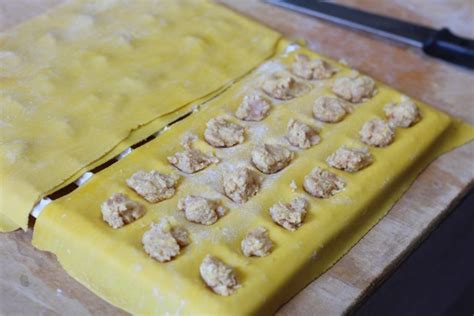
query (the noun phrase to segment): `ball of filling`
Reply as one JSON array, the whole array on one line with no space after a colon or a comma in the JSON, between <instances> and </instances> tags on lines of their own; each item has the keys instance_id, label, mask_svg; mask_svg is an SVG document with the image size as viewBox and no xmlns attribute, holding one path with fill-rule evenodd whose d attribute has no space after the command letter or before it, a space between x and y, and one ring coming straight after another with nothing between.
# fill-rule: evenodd
<instances>
[{"instance_id":1,"label":"ball of filling","mask_svg":"<svg viewBox=\"0 0 474 316\"><path fill-rule=\"evenodd\" d=\"M398 104L392 103L385 105L384 110L385 114L391 125L406 128L411 126L418 122L421 118L420 112L418 108L414 102L408 99L403 101Z\"/></svg>"},{"instance_id":2,"label":"ball of filling","mask_svg":"<svg viewBox=\"0 0 474 316\"><path fill-rule=\"evenodd\" d=\"M262 86L262 90L269 96L276 99L283 100L289 100L300 96L306 93L310 90L310 86L304 83L297 80L293 77L287 74L275 74L269 78L265 80Z\"/></svg>"},{"instance_id":3,"label":"ball of filling","mask_svg":"<svg viewBox=\"0 0 474 316\"><path fill-rule=\"evenodd\" d=\"M240 144L244 141L244 128L237 124L231 122L222 117L219 117L212 119L207 123L207 127L204 133L204 137L207 142L212 146L217 147L231 147Z\"/></svg>"},{"instance_id":4,"label":"ball of filling","mask_svg":"<svg viewBox=\"0 0 474 316\"><path fill-rule=\"evenodd\" d=\"M320 143L320 137L317 132L314 128L300 121L294 119L290 119L287 127L288 131L287 136L288 142L292 145L301 149L307 149L316 144Z\"/></svg>"},{"instance_id":5,"label":"ball of filling","mask_svg":"<svg viewBox=\"0 0 474 316\"><path fill-rule=\"evenodd\" d=\"M206 168L210 165L219 161L216 157L204 153L199 150L188 147L183 150L185 151L178 152L174 155L167 158L170 163L178 169L185 173L191 174L197 172Z\"/></svg>"},{"instance_id":6,"label":"ball of filling","mask_svg":"<svg viewBox=\"0 0 474 316\"><path fill-rule=\"evenodd\" d=\"M152 223L149 230L145 232L142 238L142 242L145 252L151 257L160 262L166 262L171 260L179 254L181 248L187 246L189 243L189 234L184 228L172 226L169 219L163 217L159 223Z\"/></svg>"},{"instance_id":7,"label":"ball of filling","mask_svg":"<svg viewBox=\"0 0 474 316\"><path fill-rule=\"evenodd\" d=\"M325 199L330 197L341 191L345 188L346 184L344 180L333 173L321 168L317 167L312 170L312 172L305 176L303 184L304 190L314 197L321 198Z\"/></svg>"},{"instance_id":8,"label":"ball of filling","mask_svg":"<svg viewBox=\"0 0 474 316\"><path fill-rule=\"evenodd\" d=\"M101 205L101 209L103 220L115 229L119 228L131 223L140 218L145 214L145 210L143 206L139 203L128 198L125 194L121 193L115 193Z\"/></svg>"},{"instance_id":9,"label":"ball of filling","mask_svg":"<svg viewBox=\"0 0 474 316\"><path fill-rule=\"evenodd\" d=\"M289 165L293 157L293 153L289 150L283 146L280 145L262 144L255 147L251 154L251 160L255 167L262 172L268 174L276 173Z\"/></svg>"},{"instance_id":10,"label":"ball of filling","mask_svg":"<svg viewBox=\"0 0 474 316\"><path fill-rule=\"evenodd\" d=\"M317 120L328 123L336 123L342 121L343 119L351 110L348 104L344 101L338 98L334 97L324 96L319 96L315 101L313 108L313 115Z\"/></svg>"},{"instance_id":11,"label":"ball of filling","mask_svg":"<svg viewBox=\"0 0 474 316\"><path fill-rule=\"evenodd\" d=\"M249 198L257 194L260 189L260 184L261 180L259 175L251 169L246 167L241 167L236 170L224 176L223 181L223 185L226 196L236 203L241 204L247 202Z\"/></svg>"},{"instance_id":12,"label":"ball of filling","mask_svg":"<svg viewBox=\"0 0 474 316\"><path fill-rule=\"evenodd\" d=\"M177 184L179 177L176 175L167 175L154 170L147 172L142 170L135 173L130 178L126 180L127 185L150 203L156 203L172 197L175 193Z\"/></svg>"},{"instance_id":13,"label":"ball of filling","mask_svg":"<svg viewBox=\"0 0 474 316\"><path fill-rule=\"evenodd\" d=\"M362 142L366 143L365 144L377 147L384 147L388 145L393 141L395 134L394 130L388 123L383 120L379 119L374 119L369 121L364 124L359 132L360 137Z\"/></svg>"},{"instance_id":14,"label":"ball of filling","mask_svg":"<svg viewBox=\"0 0 474 316\"><path fill-rule=\"evenodd\" d=\"M184 198L179 200L178 205L178 209L184 212L185 216L188 221L196 223L205 225L209 225L213 224L221 217L225 214L225 208L221 206L219 202L199 196L192 195L188 195Z\"/></svg>"},{"instance_id":15,"label":"ball of filling","mask_svg":"<svg viewBox=\"0 0 474 316\"><path fill-rule=\"evenodd\" d=\"M376 89L374 80L366 76L360 76L355 77L341 77L336 79L333 84L332 87L333 92L340 97L350 102L355 103L359 103L367 99L372 97L376 93Z\"/></svg>"},{"instance_id":16,"label":"ball of filling","mask_svg":"<svg viewBox=\"0 0 474 316\"><path fill-rule=\"evenodd\" d=\"M250 257L252 256L261 257L269 255L273 244L269 237L268 232L264 227L261 226L254 229L247 234L241 243L241 249L245 256Z\"/></svg>"},{"instance_id":17,"label":"ball of filling","mask_svg":"<svg viewBox=\"0 0 474 316\"><path fill-rule=\"evenodd\" d=\"M234 294L235 292L240 286L236 278L234 270L219 259L210 255L207 255L202 262L200 266L200 273L201 277L208 287L214 292L219 295L224 296L228 296Z\"/></svg>"},{"instance_id":18,"label":"ball of filling","mask_svg":"<svg viewBox=\"0 0 474 316\"><path fill-rule=\"evenodd\" d=\"M253 95L245 96L242 101L235 113L236 117L242 120L247 121L260 121L264 119L268 114L270 110L271 106L270 101L263 97L257 94Z\"/></svg>"},{"instance_id":19,"label":"ball of filling","mask_svg":"<svg viewBox=\"0 0 474 316\"><path fill-rule=\"evenodd\" d=\"M292 73L298 77L307 80L318 80L327 79L333 76L333 74L337 72L330 64L321 59L315 59L311 60L307 55L301 54L297 54L295 57L295 61L292 65Z\"/></svg>"},{"instance_id":20,"label":"ball of filling","mask_svg":"<svg viewBox=\"0 0 474 316\"><path fill-rule=\"evenodd\" d=\"M369 151L367 147L359 148L350 148L342 145L339 149L327 158L327 162L331 167L353 173L358 171L368 166L373 162L373 158Z\"/></svg>"},{"instance_id":21,"label":"ball of filling","mask_svg":"<svg viewBox=\"0 0 474 316\"><path fill-rule=\"evenodd\" d=\"M294 231L301 226L307 213L308 203L305 198L300 197L296 198L289 203L283 203L279 202L274 205L270 208L269 212L273 221L277 224L290 231Z\"/></svg>"}]
</instances>

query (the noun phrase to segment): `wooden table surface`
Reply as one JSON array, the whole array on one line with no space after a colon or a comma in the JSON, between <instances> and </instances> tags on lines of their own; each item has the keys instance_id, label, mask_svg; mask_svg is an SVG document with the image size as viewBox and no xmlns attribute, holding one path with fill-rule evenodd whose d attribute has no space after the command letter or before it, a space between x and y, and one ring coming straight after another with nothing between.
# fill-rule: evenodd
<instances>
[{"instance_id":1,"label":"wooden table surface","mask_svg":"<svg viewBox=\"0 0 474 316\"><path fill-rule=\"evenodd\" d=\"M335 265L281 308L279 315L338 315L348 311L379 282L396 267L399 262L446 216L455 204L472 185L474 177L474 143L470 143L439 158L426 169L387 215L347 254ZM224 4L269 26L292 38L306 40L310 48L336 59L344 59L352 66L398 89L407 95L414 97L473 124L474 120L474 73L424 56L419 51L391 42L322 22L318 20L264 4L256 0L241 1L221 0ZM35 250L31 245L31 229L27 232L19 231L0 235L0 315L91 315L126 314L105 302L67 275L53 255ZM376 0L340 0L339 2L382 14L390 15L438 28L447 26L460 35L474 38L474 2L469 0L442 0L436 1L414 0L380 1ZM0 0L0 30L4 30L65 0Z\"/></svg>"}]
</instances>

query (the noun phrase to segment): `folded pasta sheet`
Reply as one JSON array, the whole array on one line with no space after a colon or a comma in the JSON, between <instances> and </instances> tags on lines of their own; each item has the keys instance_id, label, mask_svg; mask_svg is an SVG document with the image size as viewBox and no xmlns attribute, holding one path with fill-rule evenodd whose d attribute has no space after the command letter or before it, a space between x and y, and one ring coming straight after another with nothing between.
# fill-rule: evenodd
<instances>
[{"instance_id":1,"label":"folded pasta sheet","mask_svg":"<svg viewBox=\"0 0 474 316\"><path fill-rule=\"evenodd\" d=\"M41 197L69 181L80 170L89 166L111 151L134 130L158 118L174 112L195 101L210 95L249 71L274 53L279 34L206 0L160 1L145 0L137 1L114 0L109 1L80 0L69 2L0 36L0 92L1 120L0 175L2 182L0 201L0 230L5 231L20 227L26 228L28 215L35 202ZM164 118L164 125L170 122Z\"/></svg>"},{"instance_id":2,"label":"folded pasta sheet","mask_svg":"<svg viewBox=\"0 0 474 316\"><path fill-rule=\"evenodd\" d=\"M473 138L473 129L422 103L411 100L383 84L305 49L290 46L274 58L264 63L260 67L158 137L98 174L72 193L49 204L36 221L33 242L37 248L53 252L66 270L75 278L108 301L134 314L227 315L270 314L331 265L347 251L384 215L427 164L440 154Z\"/></svg>"}]
</instances>

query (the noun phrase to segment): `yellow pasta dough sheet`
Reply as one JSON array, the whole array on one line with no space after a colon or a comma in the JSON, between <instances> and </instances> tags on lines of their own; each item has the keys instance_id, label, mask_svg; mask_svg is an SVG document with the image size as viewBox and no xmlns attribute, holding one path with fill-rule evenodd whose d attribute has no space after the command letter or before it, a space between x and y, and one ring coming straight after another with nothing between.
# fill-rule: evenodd
<instances>
[{"instance_id":1,"label":"yellow pasta dough sheet","mask_svg":"<svg viewBox=\"0 0 474 316\"><path fill-rule=\"evenodd\" d=\"M72 183L77 181L86 172L100 166L113 159L138 142L160 131L170 123L183 117L190 113L200 102L198 102L187 105L169 114L160 117L147 124L142 126L137 129L132 131L128 137L123 140L109 151L98 159L85 166L77 171L58 185L51 188L42 194L41 196L46 196L52 193L59 191ZM0 232L7 232L15 230L19 228L19 224L13 221L8 217L0 212ZM25 216L25 214L20 214L18 215Z\"/></svg>"},{"instance_id":2,"label":"yellow pasta dough sheet","mask_svg":"<svg viewBox=\"0 0 474 316\"><path fill-rule=\"evenodd\" d=\"M331 86L339 78L355 75L352 70L303 48L282 43L282 53L264 63L250 74L202 106L200 110L172 126L155 139L139 148L123 159L97 174L72 193L52 202L41 213L35 225L33 243L37 248L54 253L68 273L110 303L136 315L257 315L270 314L333 264L345 253L384 215L424 168L437 156L472 139L474 135L474 129L420 102L415 101L422 118L409 128L396 128L393 142L385 147L369 147L373 162L361 170L352 173L333 168L326 161L341 145L360 148L364 146L358 132L366 122L375 118L385 118L384 107L387 103L407 100L403 95L376 81L376 94L353 105L345 117L338 123L323 123L313 118L312 109L316 99L322 96L333 96ZM320 80L295 79L297 84L302 84L301 95L290 100L278 100L262 94L261 87L276 73L294 77L288 71L298 53L325 60L337 72L328 79ZM164 218L171 218L173 223L188 231L190 243L168 262L160 262L147 255L142 244L142 237L153 222L157 223ZM178 174L180 178L174 194L161 202L149 203L127 186L126 180L140 170L156 170L165 174ZM115 193L122 193L143 205L146 212L144 216L118 229L113 229L102 219L101 204ZM209 253L233 269L238 286L230 296L218 295L206 284L200 274L200 264ZM227 211L212 226L190 222L178 205L180 200L190 194L217 200ZM245 165L259 174L261 181L260 190L245 203L238 204L230 200L223 188L223 181ZM266 174L257 171L251 162L252 150L260 144L279 144L293 151L293 157L289 165L276 173ZM212 154L220 160L200 171L190 174L182 172L170 164L167 158L184 149L179 141L194 139L189 135L195 135L193 148L207 154ZM214 148L205 139L206 124L218 116L245 128L243 143L227 148ZM329 171L345 182L344 188L329 198L315 198L303 189L304 179L316 166ZM309 203L302 225L292 232L275 223L269 211L277 202L288 203L299 196ZM235 114L244 97L258 93L271 102L270 112L262 121L247 121L238 119ZM248 232L259 226L264 227L273 243L270 253L263 257L247 257L242 252L241 243ZM287 126L290 119L296 119L317 131L319 142L306 149L297 148L288 143Z\"/></svg>"},{"instance_id":3,"label":"yellow pasta dough sheet","mask_svg":"<svg viewBox=\"0 0 474 316\"><path fill-rule=\"evenodd\" d=\"M170 114L198 100L211 95L273 55L280 34L236 14L225 8L205 0L124 1L120 0L103 1L79 0L72 1L0 35L0 104L1 108L0 141L0 175L2 182L0 193L0 231L26 228L29 211L40 198L71 181L82 170L91 166L113 150L132 133L144 136L139 128L159 118ZM164 119L155 124L161 128L173 120Z\"/></svg>"}]
</instances>

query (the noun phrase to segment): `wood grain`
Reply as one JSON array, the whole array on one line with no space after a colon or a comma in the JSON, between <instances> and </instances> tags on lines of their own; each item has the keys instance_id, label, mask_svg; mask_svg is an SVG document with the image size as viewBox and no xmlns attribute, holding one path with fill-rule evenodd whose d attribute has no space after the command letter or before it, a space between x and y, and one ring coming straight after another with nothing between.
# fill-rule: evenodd
<instances>
[{"instance_id":1,"label":"wood grain","mask_svg":"<svg viewBox=\"0 0 474 316\"><path fill-rule=\"evenodd\" d=\"M348 311L381 280L394 270L397 265L449 212L457 201L472 185L474 177L474 144L471 143L440 157L425 170L393 208L358 244L335 265L281 308L278 315L339 315ZM474 88L474 73L424 56L416 50L375 38L264 4L256 0L241 1L221 0L224 4L281 32L290 38L305 39L312 49L336 59L344 59L352 66L394 87L408 95L421 100L468 122L474 123ZM0 234L0 314L11 315L119 315L126 314L105 302L67 275L57 262L53 255L38 251L31 246L31 231ZM460 35L474 37L474 5L473 1L451 0L441 0L434 3L422 0L392 1L362 0L344 0L339 2L382 14L390 15L435 27L448 26ZM0 30L8 28L59 3L64 0L0 0Z\"/></svg>"}]
</instances>

